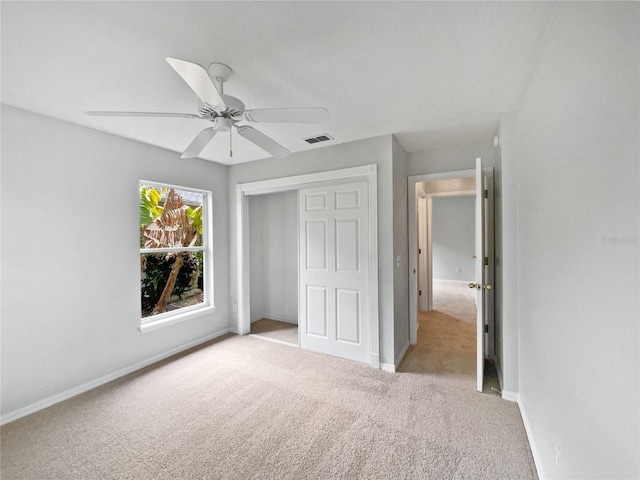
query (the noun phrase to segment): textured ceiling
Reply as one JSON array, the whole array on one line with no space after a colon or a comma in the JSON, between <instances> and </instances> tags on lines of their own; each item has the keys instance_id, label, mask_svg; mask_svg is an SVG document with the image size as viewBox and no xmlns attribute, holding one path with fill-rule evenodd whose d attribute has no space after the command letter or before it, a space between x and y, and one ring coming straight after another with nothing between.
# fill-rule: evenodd
<instances>
[{"instance_id":1,"label":"textured ceiling","mask_svg":"<svg viewBox=\"0 0 640 480\"><path fill-rule=\"evenodd\" d=\"M86 110L115 110L197 112L196 96L164 60L168 55L207 65L215 61L228 64L235 71L224 91L243 100L248 108L322 106L330 110L331 120L319 125L253 125L292 151L322 147L305 144L301 138L327 132L338 143L394 133L408 152L491 139L496 131L500 112L516 109L530 78L554 7L552 3L454 2L5 2L1 2L2 27L2 102L179 152L209 123L198 119L102 118L84 116ZM200 157L227 164L266 158L265 152L234 135L234 158L228 158L229 136L218 135Z\"/></svg>"}]
</instances>

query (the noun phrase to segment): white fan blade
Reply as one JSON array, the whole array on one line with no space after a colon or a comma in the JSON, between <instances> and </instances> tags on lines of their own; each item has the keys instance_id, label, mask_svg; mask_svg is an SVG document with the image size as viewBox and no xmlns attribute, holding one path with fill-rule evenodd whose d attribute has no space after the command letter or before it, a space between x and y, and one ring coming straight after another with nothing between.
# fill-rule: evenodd
<instances>
[{"instance_id":1,"label":"white fan blade","mask_svg":"<svg viewBox=\"0 0 640 480\"><path fill-rule=\"evenodd\" d=\"M285 123L320 123L329 119L329 113L325 108L319 107L313 107L311 108L281 108L265 109L249 110L244 112L243 117L247 121L259 123L262 122Z\"/></svg>"},{"instance_id":2,"label":"white fan blade","mask_svg":"<svg viewBox=\"0 0 640 480\"><path fill-rule=\"evenodd\" d=\"M226 106L221 95L212 81L204 67L194 63L179 59L168 57L165 59L191 88L202 101L213 106Z\"/></svg>"},{"instance_id":3,"label":"white fan blade","mask_svg":"<svg viewBox=\"0 0 640 480\"><path fill-rule=\"evenodd\" d=\"M84 115L93 116L123 116L146 117L173 117L192 118L196 118L201 119L199 115L184 113L162 112L139 112L117 111L86 111Z\"/></svg>"},{"instance_id":4,"label":"white fan blade","mask_svg":"<svg viewBox=\"0 0 640 480\"><path fill-rule=\"evenodd\" d=\"M217 133L217 129L216 131L215 128L208 128L201 131L182 154L180 158L194 158L198 156L204 149Z\"/></svg>"},{"instance_id":5,"label":"white fan blade","mask_svg":"<svg viewBox=\"0 0 640 480\"><path fill-rule=\"evenodd\" d=\"M237 126L238 134L250 141L276 158L283 158L289 155L291 152L264 134L249 126Z\"/></svg>"}]
</instances>

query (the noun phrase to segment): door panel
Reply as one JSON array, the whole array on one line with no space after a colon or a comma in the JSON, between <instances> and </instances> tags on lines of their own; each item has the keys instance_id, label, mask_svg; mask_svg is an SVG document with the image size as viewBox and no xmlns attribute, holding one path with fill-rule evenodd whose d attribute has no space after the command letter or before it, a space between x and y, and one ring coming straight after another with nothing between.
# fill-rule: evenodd
<instances>
[{"instance_id":1,"label":"door panel","mask_svg":"<svg viewBox=\"0 0 640 480\"><path fill-rule=\"evenodd\" d=\"M359 263L360 256L358 250L359 246L358 241L358 236L359 224L358 219L352 219L350 220L336 220L336 271L341 272L357 272Z\"/></svg>"},{"instance_id":2,"label":"door panel","mask_svg":"<svg viewBox=\"0 0 640 480\"><path fill-rule=\"evenodd\" d=\"M302 189L299 193L300 230L300 344L302 348L369 363L369 324L370 320L368 274L369 239L367 183L362 182L348 184Z\"/></svg>"},{"instance_id":3,"label":"door panel","mask_svg":"<svg viewBox=\"0 0 640 480\"><path fill-rule=\"evenodd\" d=\"M327 322L328 320L327 315L328 311L327 298L327 287L308 285L306 289L307 318L306 327L306 334L327 338Z\"/></svg>"},{"instance_id":4,"label":"door panel","mask_svg":"<svg viewBox=\"0 0 640 480\"><path fill-rule=\"evenodd\" d=\"M356 344L360 344L360 302L359 298L360 294L359 290L341 289L336 289L336 329L337 335L336 337L338 341L344 341Z\"/></svg>"},{"instance_id":5,"label":"door panel","mask_svg":"<svg viewBox=\"0 0 640 480\"><path fill-rule=\"evenodd\" d=\"M327 234L326 221L322 220L306 221L306 262L305 262L307 269L326 270L327 266Z\"/></svg>"}]
</instances>

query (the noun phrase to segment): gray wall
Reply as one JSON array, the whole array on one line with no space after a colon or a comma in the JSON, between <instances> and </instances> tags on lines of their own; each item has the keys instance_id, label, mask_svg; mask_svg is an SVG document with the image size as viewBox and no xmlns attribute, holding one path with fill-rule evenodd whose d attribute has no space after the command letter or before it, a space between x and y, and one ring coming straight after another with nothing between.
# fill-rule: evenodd
<instances>
[{"instance_id":1,"label":"gray wall","mask_svg":"<svg viewBox=\"0 0 640 480\"><path fill-rule=\"evenodd\" d=\"M486 141L414 152L409 154L407 162L407 176L473 169L475 168L475 160L478 156L482 158L484 167L488 167L493 166L494 156L493 138L485 140Z\"/></svg>"},{"instance_id":2,"label":"gray wall","mask_svg":"<svg viewBox=\"0 0 640 480\"><path fill-rule=\"evenodd\" d=\"M519 390L519 339L518 306L518 200L517 117L515 113L502 114L500 128L500 148L495 157L497 164L495 172L496 185L495 198L496 243L495 248L496 280L495 334L497 365L502 378L502 395L512 400L516 400Z\"/></svg>"},{"instance_id":3,"label":"gray wall","mask_svg":"<svg viewBox=\"0 0 640 480\"><path fill-rule=\"evenodd\" d=\"M298 324L298 218L297 191L290 191L265 195L253 196L249 198L250 226L250 265L251 321L262 318L267 318Z\"/></svg>"},{"instance_id":4,"label":"gray wall","mask_svg":"<svg viewBox=\"0 0 640 480\"><path fill-rule=\"evenodd\" d=\"M206 161L180 159L178 154L54 119L2 105L2 337L1 341L2 415L10 413L203 338L228 327L228 240L227 169ZM149 180L211 190L213 195L214 300L217 308L213 313L144 334L140 333L139 228L139 179Z\"/></svg>"},{"instance_id":5,"label":"gray wall","mask_svg":"<svg viewBox=\"0 0 640 480\"><path fill-rule=\"evenodd\" d=\"M546 45L517 117L518 186L518 312L520 327L520 401L544 475L553 478L640 478L640 361L639 334L640 202L639 141L640 5L636 3L559 3L545 36ZM554 458L554 439L560 447L560 459Z\"/></svg>"},{"instance_id":6,"label":"gray wall","mask_svg":"<svg viewBox=\"0 0 640 480\"><path fill-rule=\"evenodd\" d=\"M433 197L432 202L432 244L433 266L433 278L443 280L474 281L475 276L473 255L475 250L475 196L445 196L443 197ZM459 267L461 270L460 274L455 270Z\"/></svg>"},{"instance_id":7,"label":"gray wall","mask_svg":"<svg viewBox=\"0 0 640 480\"><path fill-rule=\"evenodd\" d=\"M393 279L394 283L394 365L398 366L409 343L408 266L408 220L407 215L408 189L406 168L408 155L394 136L392 145L393 165L393 246L395 258Z\"/></svg>"}]
</instances>

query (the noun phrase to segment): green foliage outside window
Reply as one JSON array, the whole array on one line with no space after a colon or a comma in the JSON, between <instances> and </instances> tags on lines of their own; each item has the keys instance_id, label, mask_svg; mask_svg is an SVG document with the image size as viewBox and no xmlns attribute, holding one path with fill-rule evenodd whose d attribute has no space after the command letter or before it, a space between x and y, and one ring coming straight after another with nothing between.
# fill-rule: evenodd
<instances>
[{"instance_id":1,"label":"green foliage outside window","mask_svg":"<svg viewBox=\"0 0 640 480\"><path fill-rule=\"evenodd\" d=\"M199 247L203 245L203 225L202 210L203 194L191 193L200 204L194 207L184 204L182 196L190 194L177 189L140 184L140 247L147 249L166 248ZM171 251L173 252L141 253L141 308L143 317L166 312L170 307L170 301L176 297L182 298L186 293L196 288L202 289L203 251Z\"/></svg>"}]
</instances>

